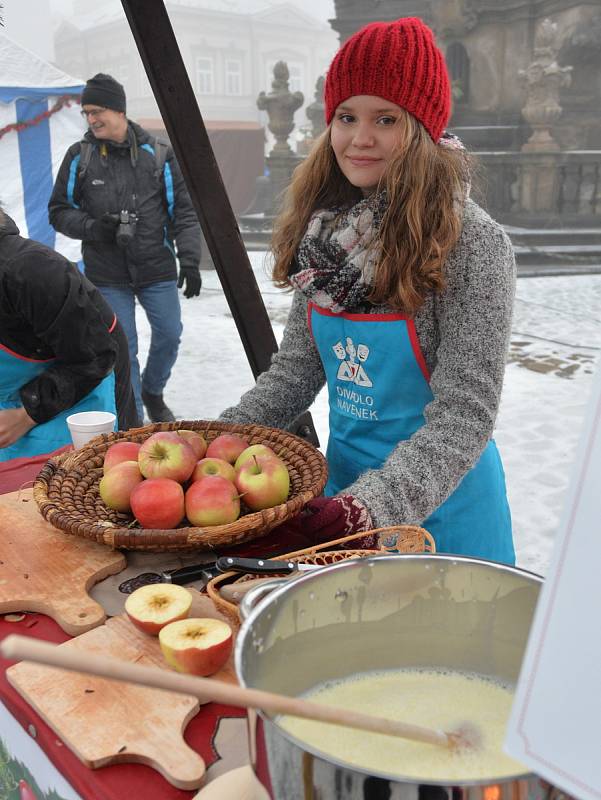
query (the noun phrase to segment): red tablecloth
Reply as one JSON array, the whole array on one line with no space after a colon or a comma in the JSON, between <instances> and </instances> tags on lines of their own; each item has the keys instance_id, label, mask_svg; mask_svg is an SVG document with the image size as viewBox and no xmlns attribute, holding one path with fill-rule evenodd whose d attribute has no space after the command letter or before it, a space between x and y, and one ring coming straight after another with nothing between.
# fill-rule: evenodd
<instances>
[{"instance_id":1,"label":"red tablecloth","mask_svg":"<svg viewBox=\"0 0 601 800\"><path fill-rule=\"evenodd\" d=\"M16 491L26 485L29 487L48 459L65 451L72 449L72 445L68 445L50 453L40 455L33 457L16 458L5 462L0 462L0 494Z\"/></svg>"},{"instance_id":2,"label":"red tablecloth","mask_svg":"<svg viewBox=\"0 0 601 800\"><path fill-rule=\"evenodd\" d=\"M83 765L75 755L59 741L56 735L7 681L4 670L12 663L0 658L0 700L26 731L31 724L37 732L36 741L48 757L84 800L122 800L126 798L148 798L152 800L176 800L193 796L194 792L176 789L152 768L136 764L113 765L92 770ZM204 758L207 769L221 757L214 747L220 719L245 717L245 709L215 704L202 705L199 712L187 725L184 736L186 742ZM0 494L11 492L30 485L49 458L71 449L70 445L50 453L0 463ZM9 624L0 614L0 640L12 632L56 643L62 643L70 637L50 618L40 614L28 614L22 622ZM257 547L252 543L243 548L244 554L253 554L255 550L265 556L265 542L271 543L271 538L278 539L276 535L265 538ZM259 744L257 765L261 776L267 775L266 757L263 747Z\"/></svg>"},{"instance_id":3,"label":"red tablecloth","mask_svg":"<svg viewBox=\"0 0 601 800\"><path fill-rule=\"evenodd\" d=\"M56 735L7 681L4 671L13 663L0 658L0 699L14 717L26 731L31 724L36 730L36 741L56 767L84 800L117 800L147 798L151 800L189 800L196 792L179 790L171 785L154 769L140 764L121 764L92 770L83 765L77 757L59 741ZM227 718L240 718L245 716L245 709L217 704L202 705L199 713L187 724L184 737L189 746L201 755L208 767L220 758L214 747L217 730L220 720ZM14 633L60 644L69 638L54 621L44 615L28 614L20 623L8 623L0 615L0 640L6 636ZM265 754L262 747L258 757L262 775L265 770Z\"/></svg>"}]
</instances>

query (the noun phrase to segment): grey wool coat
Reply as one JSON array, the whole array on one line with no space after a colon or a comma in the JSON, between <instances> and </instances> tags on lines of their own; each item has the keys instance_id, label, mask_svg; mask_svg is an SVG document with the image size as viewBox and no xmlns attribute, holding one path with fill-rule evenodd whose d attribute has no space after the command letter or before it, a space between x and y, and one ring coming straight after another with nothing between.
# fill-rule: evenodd
<instances>
[{"instance_id":1,"label":"grey wool coat","mask_svg":"<svg viewBox=\"0 0 601 800\"><path fill-rule=\"evenodd\" d=\"M431 376L430 385L434 397L424 410L425 423L409 440L398 442L380 469L369 469L343 491L357 497L369 510L375 527L397 524L420 524L444 502L475 463L491 438L499 405L509 341L515 288L515 261L511 242L500 225L472 200L465 201L462 235L445 263L446 289L429 296L414 318L420 346ZM286 429L296 416L308 408L326 381L323 366L307 325L307 297L296 291L278 354L274 355L270 369L259 377L255 386L242 396L238 404L222 412L221 420L239 423L257 423ZM392 310L374 306L374 314Z\"/></svg>"}]
</instances>

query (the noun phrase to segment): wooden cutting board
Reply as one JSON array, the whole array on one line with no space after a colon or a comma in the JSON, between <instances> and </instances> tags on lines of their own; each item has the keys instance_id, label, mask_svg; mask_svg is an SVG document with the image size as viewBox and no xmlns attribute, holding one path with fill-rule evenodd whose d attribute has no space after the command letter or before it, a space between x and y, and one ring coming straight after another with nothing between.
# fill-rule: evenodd
<instances>
[{"instance_id":1,"label":"wooden cutting board","mask_svg":"<svg viewBox=\"0 0 601 800\"><path fill-rule=\"evenodd\" d=\"M103 608L88 595L88 590L97 582L124 569L126 565L125 556L102 545L59 531L43 519L32 496L33 490L29 489L0 496L0 614L18 611L33 611L47 614L69 635L75 636L101 624L106 617Z\"/></svg>"},{"instance_id":2,"label":"wooden cutting board","mask_svg":"<svg viewBox=\"0 0 601 800\"><path fill-rule=\"evenodd\" d=\"M143 763L157 770L175 787L187 790L197 789L202 783L205 771L204 760L184 742L183 730L204 701L194 697L56 669L22 661L6 670L7 679L86 766L93 768L116 763ZM163 659L157 637L149 636L135 628L126 615L108 619L105 624L59 646L74 648L126 661L169 669ZM221 618L210 600L191 589L194 598L190 616ZM236 683L232 658L213 678Z\"/></svg>"}]
</instances>

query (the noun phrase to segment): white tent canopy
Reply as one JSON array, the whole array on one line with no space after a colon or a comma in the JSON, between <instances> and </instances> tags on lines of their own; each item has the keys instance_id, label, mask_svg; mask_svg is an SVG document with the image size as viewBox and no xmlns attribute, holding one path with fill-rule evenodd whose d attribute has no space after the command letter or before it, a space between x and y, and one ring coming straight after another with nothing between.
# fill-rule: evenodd
<instances>
[{"instance_id":1,"label":"white tent canopy","mask_svg":"<svg viewBox=\"0 0 601 800\"><path fill-rule=\"evenodd\" d=\"M69 239L55 232L48 222L47 205L58 169L69 146L83 136L86 126L79 113L80 109L77 99L83 88L84 81L68 75L0 33L0 164L2 172L0 203L5 211L14 219L23 235L55 248L73 261L80 260L80 242ZM57 111L50 113L57 103L65 102ZM7 127L19 124L19 130Z\"/></svg>"}]
</instances>

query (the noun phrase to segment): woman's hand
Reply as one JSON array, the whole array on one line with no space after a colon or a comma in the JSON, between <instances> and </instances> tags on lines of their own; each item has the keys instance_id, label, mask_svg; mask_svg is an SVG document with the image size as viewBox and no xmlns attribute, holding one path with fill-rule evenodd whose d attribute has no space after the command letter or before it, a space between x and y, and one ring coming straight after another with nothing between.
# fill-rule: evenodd
<instances>
[{"instance_id":1,"label":"woman's hand","mask_svg":"<svg viewBox=\"0 0 601 800\"><path fill-rule=\"evenodd\" d=\"M300 516L302 532L313 542L321 542L340 538L364 531L372 530L373 525L369 511L358 498L348 494L340 494L333 497L318 497L308 502ZM375 536L367 536L353 543L352 548L370 548L376 546Z\"/></svg>"},{"instance_id":2,"label":"woman's hand","mask_svg":"<svg viewBox=\"0 0 601 800\"><path fill-rule=\"evenodd\" d=\"M0 410L0 449L5 448L15 443L33 427L36 425L35 421L28 415L24 407L13 408Z\"/></svg>"},{"instance_id":3,"label":"woman's hand","mask_svg":"<svg viewBox=\"0 0 601 800\"><path fill-rule=\"evenodd\" d=\"M229 555L248 557L274 557L279 554L306 549L317 544L345 537L351 534L371 530L373 526L368 509L356 498L346 494L328 498L320 497L312 499L301 512L273 529L266 535L224 551ZM349 546L353 549L367 549L378 548L377 535L368 532L366 536L353 541Z\"/></svg>"}]
</instances>

